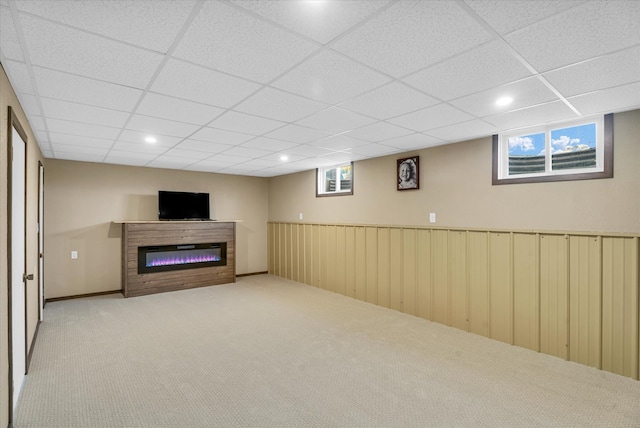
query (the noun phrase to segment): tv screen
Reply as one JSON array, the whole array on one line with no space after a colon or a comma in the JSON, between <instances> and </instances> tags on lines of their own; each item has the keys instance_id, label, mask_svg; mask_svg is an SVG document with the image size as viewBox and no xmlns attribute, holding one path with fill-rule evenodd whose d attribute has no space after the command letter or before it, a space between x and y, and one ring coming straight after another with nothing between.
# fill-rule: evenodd
<instances>
[{"instance_id":1,"label":"tv screen","mask_svg":"<svg viewBox=\"0 0 640 428\"><path fill-rule=\"evenodd\" d=\"M158 192L159 212L158 216L160 220L209 220L210 216L209 193L182 192L176 191L161 191Z\"/></svg>"}]
</instances>

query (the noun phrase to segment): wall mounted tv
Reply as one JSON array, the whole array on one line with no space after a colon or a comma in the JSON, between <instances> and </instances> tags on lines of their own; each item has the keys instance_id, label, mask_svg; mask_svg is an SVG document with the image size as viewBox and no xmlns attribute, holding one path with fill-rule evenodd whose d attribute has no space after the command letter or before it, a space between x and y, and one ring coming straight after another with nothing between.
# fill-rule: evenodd
<instances>
[{"instance_id":1,"label":"wall mounted tv","mask_svg":"<svg viewBox=\"0 0 640 428\"><path fill-rule=\"evenodd\" d=\"M158 216L159 220L210 220L210 212L209 193L180 192L178 191L166 191L160 190L158 193L158 208L159 206Z\"/></svg>"}]
</instances>

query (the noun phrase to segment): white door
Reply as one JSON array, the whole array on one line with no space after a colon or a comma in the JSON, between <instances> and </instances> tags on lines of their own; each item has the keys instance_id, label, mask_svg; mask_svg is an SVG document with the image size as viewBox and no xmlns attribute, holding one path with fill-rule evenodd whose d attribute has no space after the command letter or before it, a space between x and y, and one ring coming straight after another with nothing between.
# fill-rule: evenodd
<instances>
[{"instance_id":1,"label":"white door","mask_svg":"<svg viewBox=\"0 0 640 428\"><path fill-rule=\"evenodd\" d=\"M13 410L15 410L21 391L26 371L26 321L25 298L25 175L26 143L16 129L12 128L11 192L10 198L11 214L10 220L11 252L11 293L10 297L11 311L11 340L12 350L11 359L12 369L12 388Z\"/></svg>"},{"instance_id":2,"label":"white door","mask_svg":"<svg viewBox=\"0 0 640 428\"><path fill-rule=\"evenodd\" d=\"M39 167L39 182L38 189L39 193L38 212L38 251L39 263L38 267L39 295L39 317L40 321L43 321L44 307L44 167L40 162Z\"/></svg>"}]
</instances>

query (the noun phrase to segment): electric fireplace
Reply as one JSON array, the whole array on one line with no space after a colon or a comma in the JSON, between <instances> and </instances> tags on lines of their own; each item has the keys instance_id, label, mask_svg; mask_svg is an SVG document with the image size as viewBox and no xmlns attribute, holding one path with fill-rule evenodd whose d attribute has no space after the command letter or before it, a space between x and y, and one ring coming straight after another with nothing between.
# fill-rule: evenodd
<instances>
[{"instance_id":1,"label":"electric fireplace","mask_svg":"<svg viewBox=\"0 0 640 428\"><path fill-rule=\"evenodd\" d=\"M154 246L138 247L138 273L140 274L207 267L216 266L225 266L227 263L227 246L225 241L221 243L212 243L198 244Z\"/></svg>"}]
</instances>

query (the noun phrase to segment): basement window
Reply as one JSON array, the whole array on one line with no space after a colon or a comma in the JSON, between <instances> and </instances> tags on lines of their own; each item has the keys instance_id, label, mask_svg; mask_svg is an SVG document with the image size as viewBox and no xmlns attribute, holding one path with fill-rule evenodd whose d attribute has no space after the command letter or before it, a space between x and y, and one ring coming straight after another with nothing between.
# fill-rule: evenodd
<instances>
[{"instance_id":1,"label":"basement window","mask_svg":"<svg viewBox=\"0 0 640 428\"><path fill-rule=\"evenodd\" d=\"M559 125L526 129L516 132L493 136L493 184L506 184L608 178L613 177L613 145L612 114L593 119L570 122Z\"/></svg>"},{"instance_id":2,"label":"basement window","mask_svg":"<svg viewBox=\"0 0 640 428\"><path fill-rule=\"evenodd\" d=\"M327 196L353 195L353 161L351 163L327 167L319 168L317 169L316 192L316 197Z\"/></svg>"}]
</instances>

